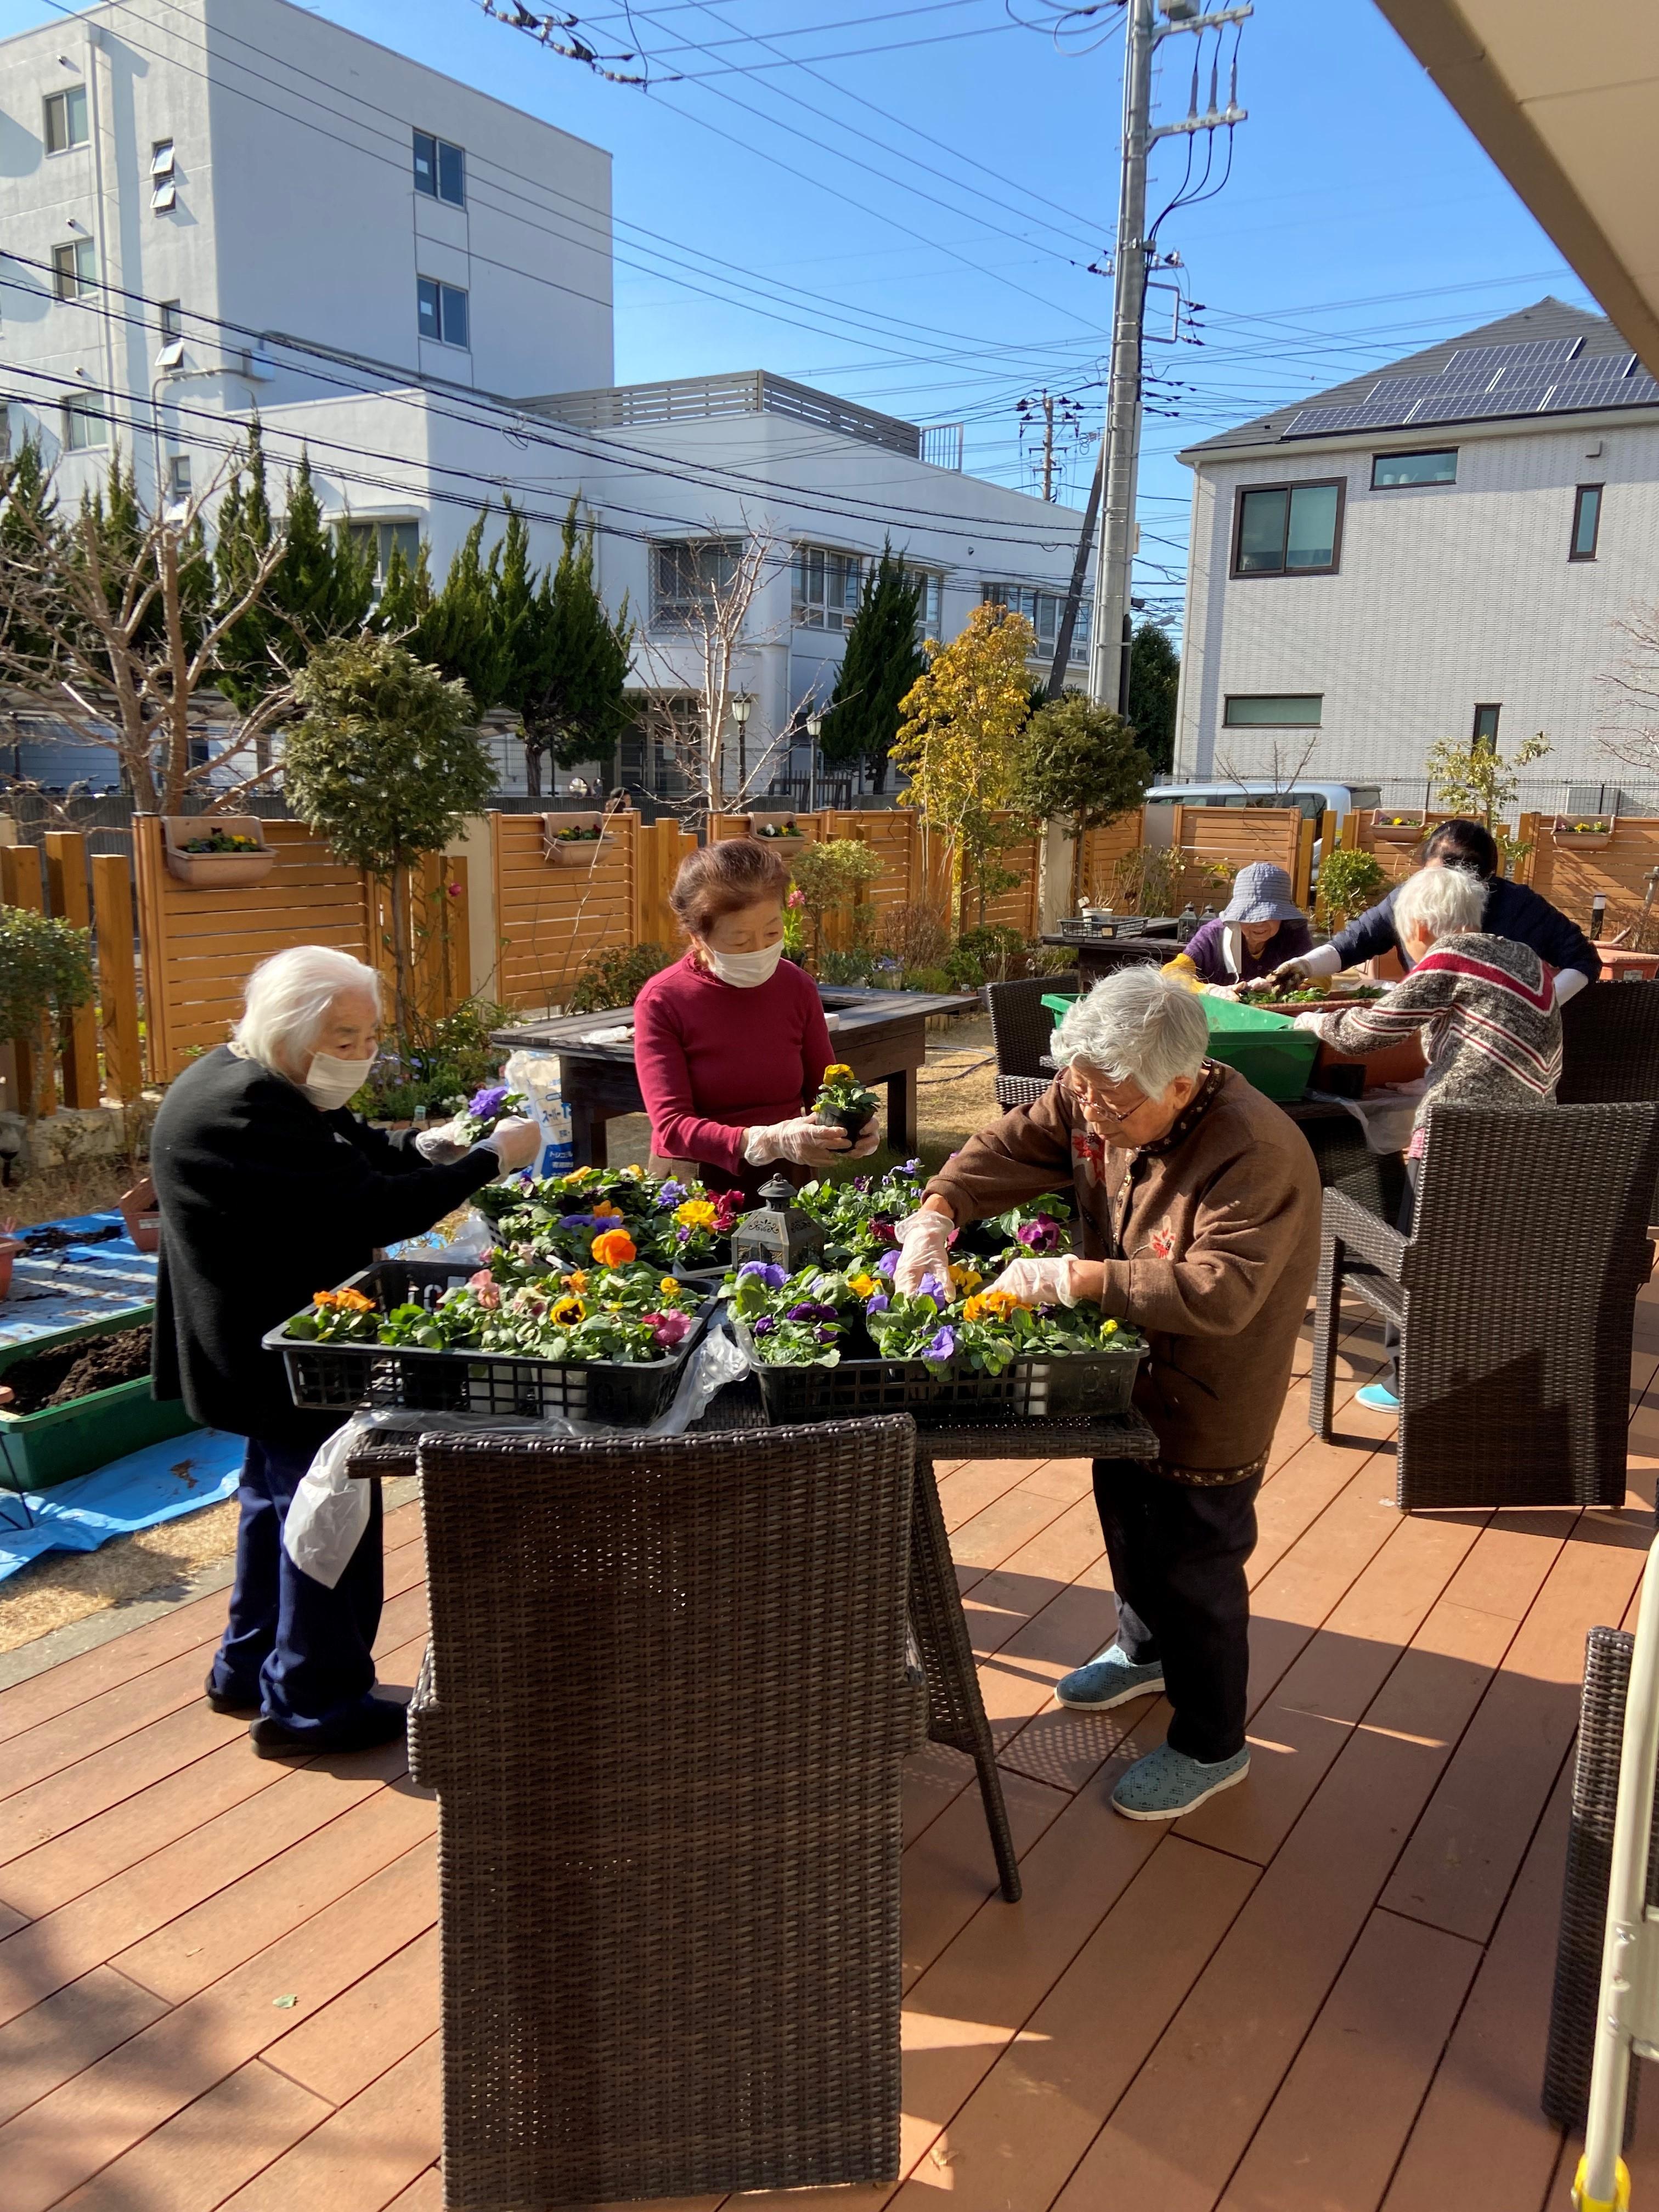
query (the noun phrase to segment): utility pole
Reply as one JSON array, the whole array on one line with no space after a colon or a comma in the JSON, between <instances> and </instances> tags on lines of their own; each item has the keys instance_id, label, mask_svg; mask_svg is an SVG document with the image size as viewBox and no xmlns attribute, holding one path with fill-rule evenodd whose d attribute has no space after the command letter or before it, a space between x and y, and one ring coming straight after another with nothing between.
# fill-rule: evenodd
<instances>
[{"instance_id":1,"label":"utility pole","mask_svg":"<svg viewBox=\"0 0 1659 2212\"><path fill-rule=\"evenodd\" d=\"M1130 586L1137 532L1136 495L1141 423L1142 332L1150 240L1146 234L1147 163L1151 145L1158 137L1230 127L1246 118L1231 94L1225 111L1218 108L1213 70L1208 113L1197 112L1195 70L1192 110L1182 122L1154 131L1151 123L1152 65L1156 47L1168 36L1242 21L1254 11L1249 2L1200 13L1196 0L1161 0L1164 23L1156 22L1154 0L1128 0L1119 210L1114 278L1112 346L1091 640L1090 697L1121 713L1127 711L1130 653Z\"/></svg>"}]
</instances>

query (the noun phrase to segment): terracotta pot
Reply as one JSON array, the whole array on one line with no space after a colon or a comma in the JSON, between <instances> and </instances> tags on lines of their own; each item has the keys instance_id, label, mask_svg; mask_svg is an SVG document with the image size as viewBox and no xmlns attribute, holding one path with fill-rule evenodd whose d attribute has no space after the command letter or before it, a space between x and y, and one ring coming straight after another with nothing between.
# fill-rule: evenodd
<instances>
[{"instance_id":1,"label":"terracotta pot","mask_svg":"<svg viewBox=\"0 0 1659 2212\"><path fill-rule=\"evenodd\" d=\"M5 1238L0 1240L0 1301L9 1296L15 1255L24 1248L21 1240Z\"/></svg>"},{"instance_id":2,"label":"terracotta pot","mask_svg":"<svg viewBox=\"0 0 1659 2212\"><path fill-rule=\"evenodd\" d=\"M159 1249L161 1220L153 1182L146 1177L123 1194L117 1202L131 1241L140 1252L154 1253Z\"/></svg>"},{"instance_id":3,"label":"terracotta pot","mask_svg":"<svg viewBox=\"0 0 1659 2212\"><path fill-rule=\"evenodd\" d=\"M198 889L246 886L264 881L276 868L277 855L266 843L263 823L253 816L222 816L219 817L162 817L165 854L169 873L189 887ZM256 852L191 854L182 848L188 841L216 832L256 838L260 849Z\"/></svg>"}]
</instances>

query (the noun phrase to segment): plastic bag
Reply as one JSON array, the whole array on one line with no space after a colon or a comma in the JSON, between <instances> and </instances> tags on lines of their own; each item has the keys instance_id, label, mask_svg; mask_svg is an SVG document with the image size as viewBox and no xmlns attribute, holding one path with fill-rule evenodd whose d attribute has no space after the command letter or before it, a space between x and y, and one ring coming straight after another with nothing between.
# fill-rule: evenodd
<instances>
[{"instance_id":1,"label":"plastic bag","mask_svg":"<svg viewBox=\"0 0 1659 2212\"><path fill-rule=\"evenodd\" d=\"M534 1172L544 1177L568 1174L574 1166L571 1119L562 1097L560 1062L556 1055L520 1050L511 1054L505 1066L502 1079L508 1089L524 1095L541 1132L542 1147Z\"/></svg>"},{"instance_id":2,"label":"plastic bag","mask_svg":"<svg viewBox=\"0 0 1659 2212\"><path fill-rule=\"evenodd\" d=\"M359 1411L325 1441L298 1486L285 1517L282 1541L292 1563L308 1577L330 1589L336 1587L368 1528L371 1507L368 1482L347 1473L348 1462L365 1437L374 1433L477 1434L668 1436L683 1434L704 1412L718 1390L749 1372L749 1360L719 1321L710 1327L686 1367L668 1410L644 1430L617 1431L606 1425L551 1416L534 1419L392 1409Z\"/></svg>"}]
</instances>

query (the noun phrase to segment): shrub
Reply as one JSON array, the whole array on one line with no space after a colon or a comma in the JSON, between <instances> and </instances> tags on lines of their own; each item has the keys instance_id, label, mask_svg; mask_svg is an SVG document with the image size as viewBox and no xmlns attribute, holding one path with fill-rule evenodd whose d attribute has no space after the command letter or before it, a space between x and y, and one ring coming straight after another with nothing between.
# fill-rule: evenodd
<instances>
[{"instance_id":1,"label":"shrub","mask_svg":"<svg viewBox=\"0 0 1659 2212\"><path fill-rule=\"evenodd\" d=\"M905 969L915 967L938 968L942 964L950 945L950 933L945 917L933 907L921 903L905 902L889 908L882 918L880 938L882 950Z\"/></svg>"},{"instance_id":2,"label":"shrub","mask_svg":"<svg viewBox=\"0 0 1659 2212\"><path fill-rule=\"evenodd\" d=\"M871 982L878 956L868 948L855 947L844 950L827 946L820 954L817 964L817 977L820 981L832 985L863 985Z\"/></svg>"},{"instance_id":3,"label":"shrub","mask_svg":"<svg viewBox=\"0 0 1659 2212\"><path fill-rule=\"evenodd\" d=\"M946 993L957 988L949 974L943 967L918 966L906 969L902 973L899 987L902 989L934 994Z\"/></svg>"},{"instance_id":4,"label":"shrub","mask_svg":"<svg viewBox=\"0 0 1659 2212\"><path fill-rule=\"evenodd\" d=\"M456 1096L469 1096L495 1078L502 1060L501 1048L490 1043L490 1032L507 1025L513 1018L509 1008L490 1000L473 998L439 1018L413 1016L410 1034L404 1044L389 1046L380 1054L368 1085L353 1104L375 1120L406 1121L429 1107L446 1108Z\"/></svg>"},{"instance_id":5,"label":"shrub","mask_svg":"<svg viewBox=\"0 0 1659 2212\"><path fill-rule=\"evenodd\" d=\"M1389 879L1387 872L1372 854L1358 848L1338 848L1322 857L1317 885L1318 904L1328 924L1339 927L1376 902L1387 890Z\"/></svg>"},{"instance_id":6,"label":"shrub","mask_svg":"<svg viewBox=\"0 0 1659 2212\"><path fill-rule=\"evenodd\" d=\"M641 988L650 977L669 965L674 956L659 943L649 941L636 945L602 950L591 956L580 972L565 1006L568 1012L587 1013L631 1006Z\"/></svg>"},{"instance_id":7,"label":"shrub","mask_svg":"<svg viewBox=\"0 0 1659 2212\"><path fill-rule=\"evenodd\" d=\"M984 924L963 932L945 963L947 972L960 979L958 988L976 988L988 981L1000 981L1024 969L1026 945L1021 932L1007 925Z\"/></svg>"},{"instance_id":8,"label":"shrub","mask_svg":"<svg viewBox=\"0 0 1659 2212\"><path fill-rule=\"evenodd\" d=\"M74 1008L88 1003L94 992L90 933L63 920L18 907L0 906L0 1041L37 1045L48 1018L60 1024ZM23 1100L24 1111L32 1116L38 1108L37 1097ZM46 1066L42 1055L42 1079Z\"/></svg>"},{"instance_id":9,"label":"shrub","mask_svg":"<svg viewBox=\"0 0 1659 2212\"><path fill-rule=\"evenodd\" d=\"M812 949L820 957L823 951L823 927L830 913L854 908L859 892L882 873L881 859L867 844L852 838L835 838L805 845L792 859L792 874L810 927ZM868 927L867 908L862 918Z\"/></svg>"}]
</instances>

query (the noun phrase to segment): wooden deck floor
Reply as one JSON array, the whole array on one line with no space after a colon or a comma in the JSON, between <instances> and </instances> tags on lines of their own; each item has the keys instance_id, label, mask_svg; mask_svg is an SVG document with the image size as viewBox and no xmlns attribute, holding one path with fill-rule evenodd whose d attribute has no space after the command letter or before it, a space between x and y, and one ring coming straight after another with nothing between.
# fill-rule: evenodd
<instances>
[{"instance_id":1,"label":"wooden deck floor","mask_svg":"<svg viewBox=\"0 0 1659 2212\"><path fill-rule=\"evenodd\" d=\"M1569 1759L1586 1630L1628 1617L1644 1555L1659 1448L1659 1297L1640 1309L1632 1381L1632 1504L1625 1513L1397 1516L1388 1424L1344 1401L1339 1443L1321 1445L1305 1430L1306 1349L1262 1498L1255 1563L1251 1780L1171 1831L1121 1821L1104 1802L1121 1761L1159 1740L1162 1709L1085 1717L1054 1706L1051 1683L1108 1639L1114 1612L1085 1465L965 1463L941 1487L1024 1862L1025 1902L1001 1904L968 1761L936 1749L913 1760L906 1782L904 2180L890 2191L836 2191L833 2202L919 2212L948 2191L957 2212L1534 2212L1563 2203L1573 2155L1536 2112L1561 1875ZM200 1686L225 1611L223 1594L198 1601L0 1693L0 2204L6 2212L377 2212L440 2207L433 1802L409 1782L400 1752L291 1767L252 1758L241 1724L208 1711ZM420 1518L412 1506L390 1517L382 1680L411 1684L425 1630ZM1659 2203L1659 2125L1632 2153L1637 2206ZM1361 1329L1347 1340L1346 1394L1371 1374L1375 1342Z\"/></svg>"}]
</instances>

